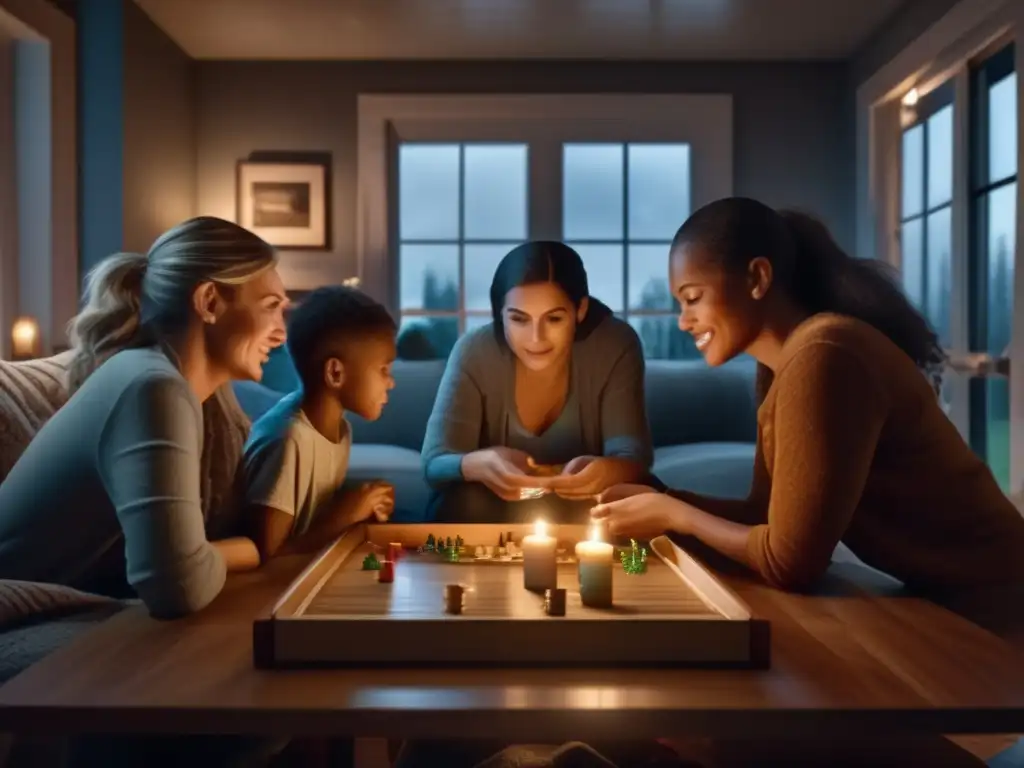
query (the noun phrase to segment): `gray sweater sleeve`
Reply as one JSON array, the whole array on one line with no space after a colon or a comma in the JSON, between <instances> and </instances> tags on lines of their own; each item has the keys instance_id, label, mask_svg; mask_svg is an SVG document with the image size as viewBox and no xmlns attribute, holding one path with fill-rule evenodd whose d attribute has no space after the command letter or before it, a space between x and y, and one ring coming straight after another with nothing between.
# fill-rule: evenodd
<instances>
[{"instance_id":1,"label":"gray sweater sleeve","mask_svg":"<svg viewBox=\"0 0 1024 768\"><path fill-rule=\"evenodd\" d=\"M100 473L124 534L128 581L155 618L176 618L203 608L217 596L225 583L226 565L220 553L207 541L200 497L200 476L202 413L186 382L164 374L139 377L124 391L113 408L98 444Z\"/></svg>"},{"instance_id":2,"label":"gray sweater sleeve","mask_svg":"<svg viewBox=\"0 0 1024 768\"><path fill-rule=\"evenodd\" d=\"M603 455L633 460L648 468L653 464L653 448L646 408L645 387L645 365L642 346L634 331L628 327L621 353L611 368L606 387L602 393L600 408L603 445Z\"/></svg>"},{"instance_id":3,"label":"gray sweater sleeve","mask_svg":"<svg viewBox=\"0 0 1024 768\"><path fill-rule=\"evenodd\" d=\"M476 357L482 352L479 335L472 333L459 338L449 357L427 425L422 450L423 461L427 483L435 487L462 479L461 462L464 455L480 448L480 438L483 421L484 406L481 388L473 371L478 367Z\"/></svg>"}]
</instances>

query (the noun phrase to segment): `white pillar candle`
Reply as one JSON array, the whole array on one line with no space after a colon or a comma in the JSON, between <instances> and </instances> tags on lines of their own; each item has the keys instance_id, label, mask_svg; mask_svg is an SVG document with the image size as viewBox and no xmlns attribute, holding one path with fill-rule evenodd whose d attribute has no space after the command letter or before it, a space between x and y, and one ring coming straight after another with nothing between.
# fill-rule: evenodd
<instances>
[{"instance_id":1,"label":"white pillar candle","mask_svg":"<svg viewBox=\"0 0 1024 768\"><path fill-rule=\"evenodd\" d=\"M557 587L557 561L556 557L557 539L547 534L545 522L539 519L535 524L534 532L524 537L521 544L524 568L524 588L531 591L543 591Z\"/></svg>"},{"instance_id":2,"label":"white pillar candle","mask_svg":"<svg viewBox=\"0 0 1024 768\"><path fill-rule=\"evenodd\" d=\"M575 551L577 559L581 601L584 605L592 607L610 607L612 603L612 593L614 554L614 549L611 544L600 540L600 532L597 526L592 526L590 540L579 542L576 546Z\"/></svg>"}]
</instances>

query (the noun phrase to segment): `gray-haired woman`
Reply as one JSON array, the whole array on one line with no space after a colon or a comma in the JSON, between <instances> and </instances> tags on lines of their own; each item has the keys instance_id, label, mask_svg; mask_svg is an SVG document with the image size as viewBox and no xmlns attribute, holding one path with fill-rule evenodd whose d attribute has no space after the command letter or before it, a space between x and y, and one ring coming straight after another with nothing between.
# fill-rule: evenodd
<instances>
[{"instance_id":1,"label":"gray-haired woman","mask_svg":"<svg viewBox=\"0 0 1024 768\"><path fill-rule=\"evenodd\" d=\"M272 247L252 233L232 223L210 216L187 220L158 238L147 255L118 254L99 264L87 278L87 305L72 323L71 334L76 353L70 371L71 398L43 427L0 487L0 578L56 583L117 597L136 593L155 617L174 618L198 610L212 601L223 587L226 571L258 566L258 554L249 539L207 541L200 499L201 403L231 379L260 379L269 351L285 341L283 313L287 301Z\"/></svg>"}]
</instances>

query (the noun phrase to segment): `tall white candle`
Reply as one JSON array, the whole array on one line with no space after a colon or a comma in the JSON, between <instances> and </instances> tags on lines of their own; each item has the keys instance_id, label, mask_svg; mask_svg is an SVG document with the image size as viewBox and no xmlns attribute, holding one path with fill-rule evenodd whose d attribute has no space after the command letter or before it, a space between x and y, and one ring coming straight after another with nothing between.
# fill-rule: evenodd
<instances>
[{"instance_id":1,"label":"tall white candle","mask_svg":"<svg viewBox=\"0 0 1024 768\"><path fill-rule=\"evenodd\" d=\"M557 588L557 560L556 556L557 540L552 536L548 535L544 521L539 519L535 524L534 532L524 537L521 544L523 556L524 578L524 589L543 592L543 590Z\"/></svg>"},{"instance_id":2,"label":"tall white candle","mask_svg":"<svg viewBox=\"0 0 1024 768\"><path fill-rule=\"evenodd\" d=\"M577 559L581 601L584 605L592 607L610 607L612 603L612 596L614 549L611 544L600 540L600 530L596 525L591 528L590 539L577 544L575 550Z\"/></svg>"}]
</instances>

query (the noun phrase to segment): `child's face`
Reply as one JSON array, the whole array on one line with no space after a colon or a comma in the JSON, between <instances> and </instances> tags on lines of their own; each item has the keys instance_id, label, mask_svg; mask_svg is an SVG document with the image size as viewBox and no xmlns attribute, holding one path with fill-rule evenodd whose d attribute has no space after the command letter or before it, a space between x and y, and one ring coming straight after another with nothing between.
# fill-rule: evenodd
<instances>
[{"instance_id":1,"label":"child's face","mask_svg":"<svg viewBox=\"0 0 1024 768\"><path fill-rule=\"evenodd\" d=\"M363 418L371 421L379 418L388 399L388 392L396 385L392 376L392 365L396 357L396 344L394 333L379 333L350 344L344 365L344 379L339 392L340 401L345 410L353 412Z\"/></svg>"}]
</instances>

